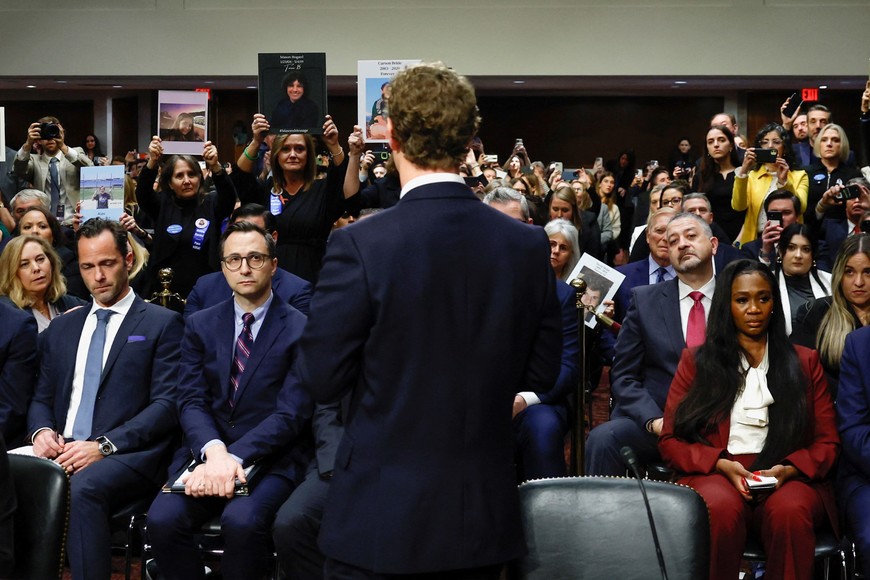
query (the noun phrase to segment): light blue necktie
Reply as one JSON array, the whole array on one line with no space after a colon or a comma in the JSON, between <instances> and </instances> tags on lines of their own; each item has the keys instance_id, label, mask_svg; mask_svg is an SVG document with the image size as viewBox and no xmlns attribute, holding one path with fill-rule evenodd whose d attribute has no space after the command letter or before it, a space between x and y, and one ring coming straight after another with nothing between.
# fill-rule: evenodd
<instances>
[{"instance_id":1,"label":"light blue necktie","mask_svg":"<svg viewBox=\"0 0 870 580\"><path fill-rule=\"evenodd\" d=\"M99 309L95 311L97 318L97 325L92 335L87 356L83 384L82 394L72 433L74 440L88 440L91 436L95 402L100 383L102 371L103 354L106 336L106 329L109 317L116 312L106 309Z\"/></svg>"},{"instance_id":2,"label":"light blue necktie","mask_svg":"<svg viewBox=\"0 0 870 580\"><path fill-rule=\"evenodd\" d=\"M59 177L57 168L58 160L55 156L50 161L49 173L50 179L51 213L56 216L60 198Z\"/></svg>"}]
</instances>

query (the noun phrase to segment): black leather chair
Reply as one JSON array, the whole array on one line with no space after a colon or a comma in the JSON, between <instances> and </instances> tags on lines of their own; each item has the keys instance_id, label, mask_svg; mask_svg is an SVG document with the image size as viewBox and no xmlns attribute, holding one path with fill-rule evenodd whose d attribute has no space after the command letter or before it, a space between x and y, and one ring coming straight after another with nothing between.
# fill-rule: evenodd
<instances>
[{"instance_id":1,"label":"black leather chair","mask_svg":"<svg viewBox=\"0 0 870 580\"><path fill-rule=\"evenodd\" d=\"M69 480L62 467L50 460L35 457L9 454L9 463L17 497L17 507L14 520L15 554L15 569L11 577L31 580L58 579L62 577L66 536L69 516Z\"/></svg>"},{"instance_id":2,"label":"black leather chair","mask_svg":"<svg viewBox=\"0 0 870 580\"><path fill-rule=\"evenodd\" d=\"M528 555L511 566L515 578L550 580L555 578L612 579L643 579L660 577L657 557L641 493L636 480L610 477L579 477L537 480L521 484L519 491ZM664 482L647 481L645 484L670 580L707 578L709 563L709 514L703 499L692 488Z\"/></svg>"},{"instance_id":3,"label":"black leather chair","mask_svg":"<svg viewBox=\"0 0 870 580\"><path fill-rule=\"evenodd\" d=\"M848 576L847 565L847 550L851 550L851 543L847 540L839 541L829 529L816 533L816 543L814 555L816 560L822 560L823 566L823 576L825 580L829 580L830 570L830 558L837 555L837 566L842 580L847 580ZM747 539L743 555L744 560L757 561L766 561L766 554L760 541L751 534Z\"/></svg>"}]
</instances>

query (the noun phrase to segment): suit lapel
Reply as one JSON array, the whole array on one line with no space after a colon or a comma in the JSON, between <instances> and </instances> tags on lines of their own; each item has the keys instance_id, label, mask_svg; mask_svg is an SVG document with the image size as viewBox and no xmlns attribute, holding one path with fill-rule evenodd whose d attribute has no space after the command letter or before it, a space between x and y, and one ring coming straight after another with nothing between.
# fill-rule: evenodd
<instances>
[{"instance_id":1,"label":"suit lapel","mask_svg":"<svg viewBox=\"0 0 870 580\"><path fill-rule=\"evenodd\" d=\"M686 345L682 330L682 326L679 302L679 292L676 278L670 281L657 284L660 289L660 306L659 311L662 316L662 327L667 331L667 339L666 343L672 352L673 360L679 360L682 350Z\"/></svg>"},{"instance_id":2,"label":"suit lapel","mask_svg":"<svg viewBox=\"0 0 870 580\"><path fill-rule=\"evenodd\" d=\"M234 345L237 338L235 332L233 299L229 298L219 310L216 319L216 358L218 369L220 392L226 394L226 400L229 401L231 397L230 386L230 372L233 362ZM229 336L231 340L225 340Z\"/></svg>"},{"instance_id":3,"label":"suit lapel","mask_svg":"<svg viewBox=\"0 0 870 580\"><path fill-rule=\"evenodd\" d=\"M238 391L234 400L239 401L260 363L265 359L277 337L283 332L285 312L278 308L282 305L273 293L273 300L261 326L244 370L240 379Z\"/></svg>"},{"instance_id":4,"label":"suit lapel","mask_svg":"<svg viewBox=\"0 0 870 580\"><path fill-rule=\"evenodd\" d=\"M120 326L113 342L105 364L102 371L100 384L102 385L125 345L130 335L144 317L146 308L143 300L137 296L123 320Z\"/></svg>"}]
</instances>

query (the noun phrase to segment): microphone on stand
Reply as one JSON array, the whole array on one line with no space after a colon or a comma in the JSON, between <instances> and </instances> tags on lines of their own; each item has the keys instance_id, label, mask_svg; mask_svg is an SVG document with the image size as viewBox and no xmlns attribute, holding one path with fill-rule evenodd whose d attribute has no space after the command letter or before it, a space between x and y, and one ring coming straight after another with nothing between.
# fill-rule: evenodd
<instances>
[{"instance_id":1,"label":"microphone on stand","mask_svg":"<svg viewBox=\"0 0 870 580\"><path fill-rule=\"evenodd\" d=\"M623 460L638 482L641 490L648 517L649 524L652 534L661 575L663 580L668 580L666 568L654 521L653 516L639 468L639 464L634 450L628 446L623 446L620 451Z\"/></svg>"}]
</instances>

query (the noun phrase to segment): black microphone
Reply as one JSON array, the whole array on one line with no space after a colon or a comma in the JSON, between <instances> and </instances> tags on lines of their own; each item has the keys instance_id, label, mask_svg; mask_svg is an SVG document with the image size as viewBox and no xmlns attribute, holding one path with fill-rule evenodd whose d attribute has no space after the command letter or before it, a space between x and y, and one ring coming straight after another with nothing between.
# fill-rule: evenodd
<instances>
[{"instance_id":1,"label":"black microphone","mask_svg":"<svg viewBox=\"0 0 870 580\"><path fill-rule=\"evenodd\" d=\"M668 576L655 525L653 516L639 468L638 460L633 449L628 446L623 446L620 451L623 460L639 483L647 513L660 569L663 580L668 580Z\"/></svg>"}]
</instances>

